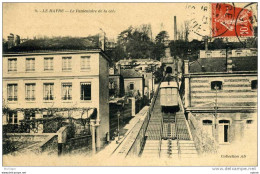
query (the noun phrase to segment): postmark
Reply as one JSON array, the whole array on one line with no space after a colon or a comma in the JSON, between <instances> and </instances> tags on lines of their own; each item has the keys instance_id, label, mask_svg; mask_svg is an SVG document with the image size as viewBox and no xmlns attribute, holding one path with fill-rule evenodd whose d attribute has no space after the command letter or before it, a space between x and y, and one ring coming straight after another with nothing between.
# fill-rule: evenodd
<instances>
[{"instance_id":1,"label":"postmark","mask_svg":"<svg viewBox=\"0 0 260 174\"><path fill-rule=\"evenodd\" d=\"M185 8L186 8L187 12L187 21L189 21L189 32L192 33L193 33L198 36L208 36L210 32L210 4L208 3L200 3L196 4L192 3L188 3Z\"/></svg>"},{"instance_id":2,"label":"postmark","mask_svg":"<svg viewBox=\"0 0 260 174\"><path fill-rule=\"evenodd\" d=\"M252 45L256 44L257 40L256 35L254 35L255 29L255 25L257 22L257 16L258 15L254 14L254 8L258 8L256 7L256 3L250 3L248 4L242 8L238 9L239 10L235 21L235 33L240 43L245 47L248 45ZM249 37L251 38L248 38Z\"/></svg>"}]
</instances>

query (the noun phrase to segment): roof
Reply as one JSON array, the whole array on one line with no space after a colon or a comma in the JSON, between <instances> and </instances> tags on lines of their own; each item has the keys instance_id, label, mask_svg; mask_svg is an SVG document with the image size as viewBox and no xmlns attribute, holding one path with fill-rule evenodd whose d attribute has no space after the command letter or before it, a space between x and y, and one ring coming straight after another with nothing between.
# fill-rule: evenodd
<instances>
[{"instance_id":1,"label":"roof","mask_svg":"<svg viewBox=\"0 0 260 174\"><path fill-rule=\"evenodd\" d=\"M216 58L201 58L196 61L192 62L190 65L190 73L209 72L226 72L226 58L224 57L220 57ZM232 64L233 66L232 71L257 71L257 56L249 56L245 57L234 57L228 58L232 60Z\"/></svg>"},{"instance_id":2,"label":"roof","mask_svg":"<svg viewBox=\"0 0 260 174\"><path fill-rule=\"evenodd\" d=\"M162 82L160 86L160 88L165 88L170 87L177 88L178 86L177 87L177 82L173 81L169 81L171 82Z\"/></svg>"},{"instance_id":3,"label":"roof","mask_svg":"<svg viewBox=\"0 0 260 174\"><path fill-rule=\"evenodd\" d=\"M98 45L98 37L96 36L91 36L83 38L77 37L58 37L47 39L39 39L29 40L16 46L6 50L3 50L3 56L14 56L41 55L45 55L52 54L50 55L63 54L74 54L97 53L97 52L101 54L104 58L110 62L111 62L111 60Z\"/></svg>"},{"instance_id":4,"label":"roof","mask_svg":"<svg viewBox=\"0 0 260 174\"><path fill-rule=\"evenodd\" d=\"M81 37L59 37L43 39L37 39L29 40L20 44L9 49L4 50L4 53L15 52L33 52L37 51L37 52L41 51L45 51L47 50L51 51L68 50L83 50L88 49L99 48L98 43L98 37L94 36L90 36L92 37L79 38Z\"/></svg>"},{"instance_id":5,"label":"roof","mask_svg":"<svg viewBox=\"0 0 260 174\"><path fill-rule=\"evenodd\" d=\"M121 69L121 75L125 78L141 78L144 76L142 74L133 69Z\"/></svg>"}]
</instances>

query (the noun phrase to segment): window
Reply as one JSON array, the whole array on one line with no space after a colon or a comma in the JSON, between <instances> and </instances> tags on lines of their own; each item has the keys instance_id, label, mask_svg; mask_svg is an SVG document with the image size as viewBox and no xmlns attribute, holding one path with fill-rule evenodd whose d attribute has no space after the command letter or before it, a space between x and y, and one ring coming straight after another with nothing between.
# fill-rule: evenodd
<instances>
[{"instance_id":1,"label":"window","mask_svg":"<svg viewBox=\"0 0 260 174\"><path fill-rule=\"evenodd\" d=\"M251 83L251 88L252 90L256 90L257 88L257 80L252 80Z\"/></svg>"},{"instance_id":2,"label":"window","mask_svg":"<svg viewBox=\"0 0 260 174\"><path fill-rule=\"evenodd\" d=\"M211 84L211 89L214 90L222 90L222 81L212 81Z\"/></svg>"},{"instance_id":3,"label":"window","mask_svg":"<svg viewBox=\"0 0 260 174\"><path fill-rule=\"evenodd\" d=\"M115 85L113 81L109 82L109 89L115 89Z\"/></svg>"},{"instance_id":4,"label":"window","mask_svg":"<svg viewBox=\"0 0 260 174\"><path fill-rule=\"evenodd\" d=\"M26 71L35 71L35 58L26 58Z\"/></svg>"},{"instance_id":5,"label":"window","mask_svg":"<svg viewBox=\"0 0 260 174\"><path fill-rule=\"evenodd\" d=\"M242 54L240 53L236 53L238 57Z\"/></svg>"},{"instance_id":6,"label":"window","mask_svg":"<svg viewBox=\"0 0 260 174\"><path fill-rule=\"evenodd\" d=\"M72 100L72 83L62 83L62 100Z\"/></svg>"},{"instance_id":7,"label":"window","mask_svg":"<svg viewBox=\"0 0 260 174\"><path fill-rule=\"evenodd\" d=\"M49 58L44 58L44 70L53 70L53 58L51 57L47 57Z\"/></svg>"},{"instance_id":8,"label":"window","mask_svg":"<svg viewBox=\"0 0 260 174\"><path fill-rule=\"evenodd\" d=\"M253 126L253 120L246 120L246 128L249 129L253 127L252 124Z\"/></svg>"},{"instance_id":9,"label":"window","mask_svg":"<svg viewBox=\"0 0 260 174\"><path fill-rule=\"evenodd\" d=\"M12 72L13 71L17 71L17 58L12 58L14 59L8 59L8 71Z\"/></svg>"},{"instance_id":10,"label":"window","mask_svg":"<svg viewBox=\"0 0 260 174\"><path fill-rule=\"evenodd\" d=\"M210 120L203 120L203 125L212 125L212 121Z\"/></svg>"},{"instance_id":11,"label":"window","mask_svg":"<svg viewBox=\"0 0 260 174\"><path fill-rule=\"evenodd\" d=\"M228 120L219 120L219 123L222 124L229 124L231 122Z\"/></svg>"},{"instance_id":12,"label":"window","mask_svg":"<svg viewBox=\"0 0 260 174\"><path fill-rule=\"evenodd\" d=\"M8 123L11 124L18 124L17 113L17 112L12 111L14 112L9 112L8 117Z\"/></svg>"},{"instance_id":13,"label":"window","mask_svg":"<svg viewBox=\"0 0 260 174\"><path fill-rule=\"evenodd\" d=\"M90 70L90 56L81 56L81 70Z\"/></svg>"},{"instance_id":14,"label":"window","mask_svg":"<svg viewBox=\"0 0 260 174\"><path fill-rule=\"evenodd\" d=\"M25 87L25 95L26 95L25 99L29 101L31 101L35 100L35 84L26 84Z\"/></svg>"},{"instance_id":15,"label":"window","mask_svg":"<svg viewBox=\"0 0 260 174\"><path fill-rule=\"evenodd\" d=\"M8 101L17 101L17 84L9 84L7 85L8 97Z\"/></svg>"},{"instance_id":16,"label":"window","mask_svg":"<svg viewBox=\"0 0 260 174\"><path fill-rule=\"evenodd\" d=\"M134 83L130 83L130 90L134 90Z\"/></svg>"},{"instance_id":17,"label":"window","mask_svg":"<svg viewBox=\"0 0 260 174\"><path fill-rule=\"evenodd\" d=\"M246 123L248 124L252 124L253 122L253 120L247 120Z\"/></svg>"},{"instance_id":18,"label":"window","mask_svg":"<svg viewBox=\"0 0 260 174\"><path fill-rule=\"evenodd\" d=\"M88 83L81 83L81 100L91 100L91 83L87 82Z\"/></svg>"},{"instance_id":19,"label":"window","mask_svg":"<svg viewBox=\"0 0 260 174\"><path fill-rule=\"evenodd\" d=\"M53 90L54 84L52 83L47 83L45 84L44 85L44 100L53 100L54 96L53 98Z\"/></svg>"},{"instance_id":20,"label":"window","mask_svg":"<svg viewBox=\"0 0 260 174\"><path fill-rule=\"evenodd\" d=\"M73 58L69 57L62 57L62 70L66 70L64 71L69 70L73 69L71 67L71 59Z\"/></svg>"}]
</instances>

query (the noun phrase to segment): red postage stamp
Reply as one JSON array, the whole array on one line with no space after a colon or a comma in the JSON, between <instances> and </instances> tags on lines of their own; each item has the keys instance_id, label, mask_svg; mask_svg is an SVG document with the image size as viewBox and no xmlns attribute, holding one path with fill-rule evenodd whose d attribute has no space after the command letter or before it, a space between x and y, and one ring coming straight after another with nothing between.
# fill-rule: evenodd
<instances>
[{"instance_id":1,"label":"red postage stamp","mask_svg":"<svg viewBox=\"0 0 260 174\"><path fill-rule=\"evenodd\" d=\"M239 37L248 36L252 36L254 35L252 22L253 16L253 12L249 10L248 9L235 7L234 5L222 3L213 3L211 4L212 12L212 37L226 37L235 36Z\"/></svg>"}]
</instances>

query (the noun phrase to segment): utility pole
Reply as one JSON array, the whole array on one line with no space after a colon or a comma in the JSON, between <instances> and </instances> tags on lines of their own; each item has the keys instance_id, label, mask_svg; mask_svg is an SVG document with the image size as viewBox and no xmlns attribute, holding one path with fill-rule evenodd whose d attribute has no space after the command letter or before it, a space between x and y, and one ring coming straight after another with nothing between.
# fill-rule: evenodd
<instances>
[{"instance_id":1,"label":"utility pole","mask_svg":"<svg viewBox=\"0 0 260 174\"><path fill-rule=\"evenodd\" d=\"M217 101L218 103L217 99L218 95L217 97L219 87L218 87L216 84L214 88L216 91L215 101L215 105L214 109L215 107L214 120L215 124L214 129L214 136L216 141L216 139L217 135L216 137L217 133L217 112L218 106L216 105L218 105Z\"/></svg>"},{"instance_id":2,"label":"utility pole","mask_svg":"<svg viewBox=\"0 0 260 174\"><path fill-rule=\"evenodd\" d=\"M226 73L228 70L228 50L229 46L230 45L226 44L226 65L225 63Z\"/></svg>"}]
</instances>

